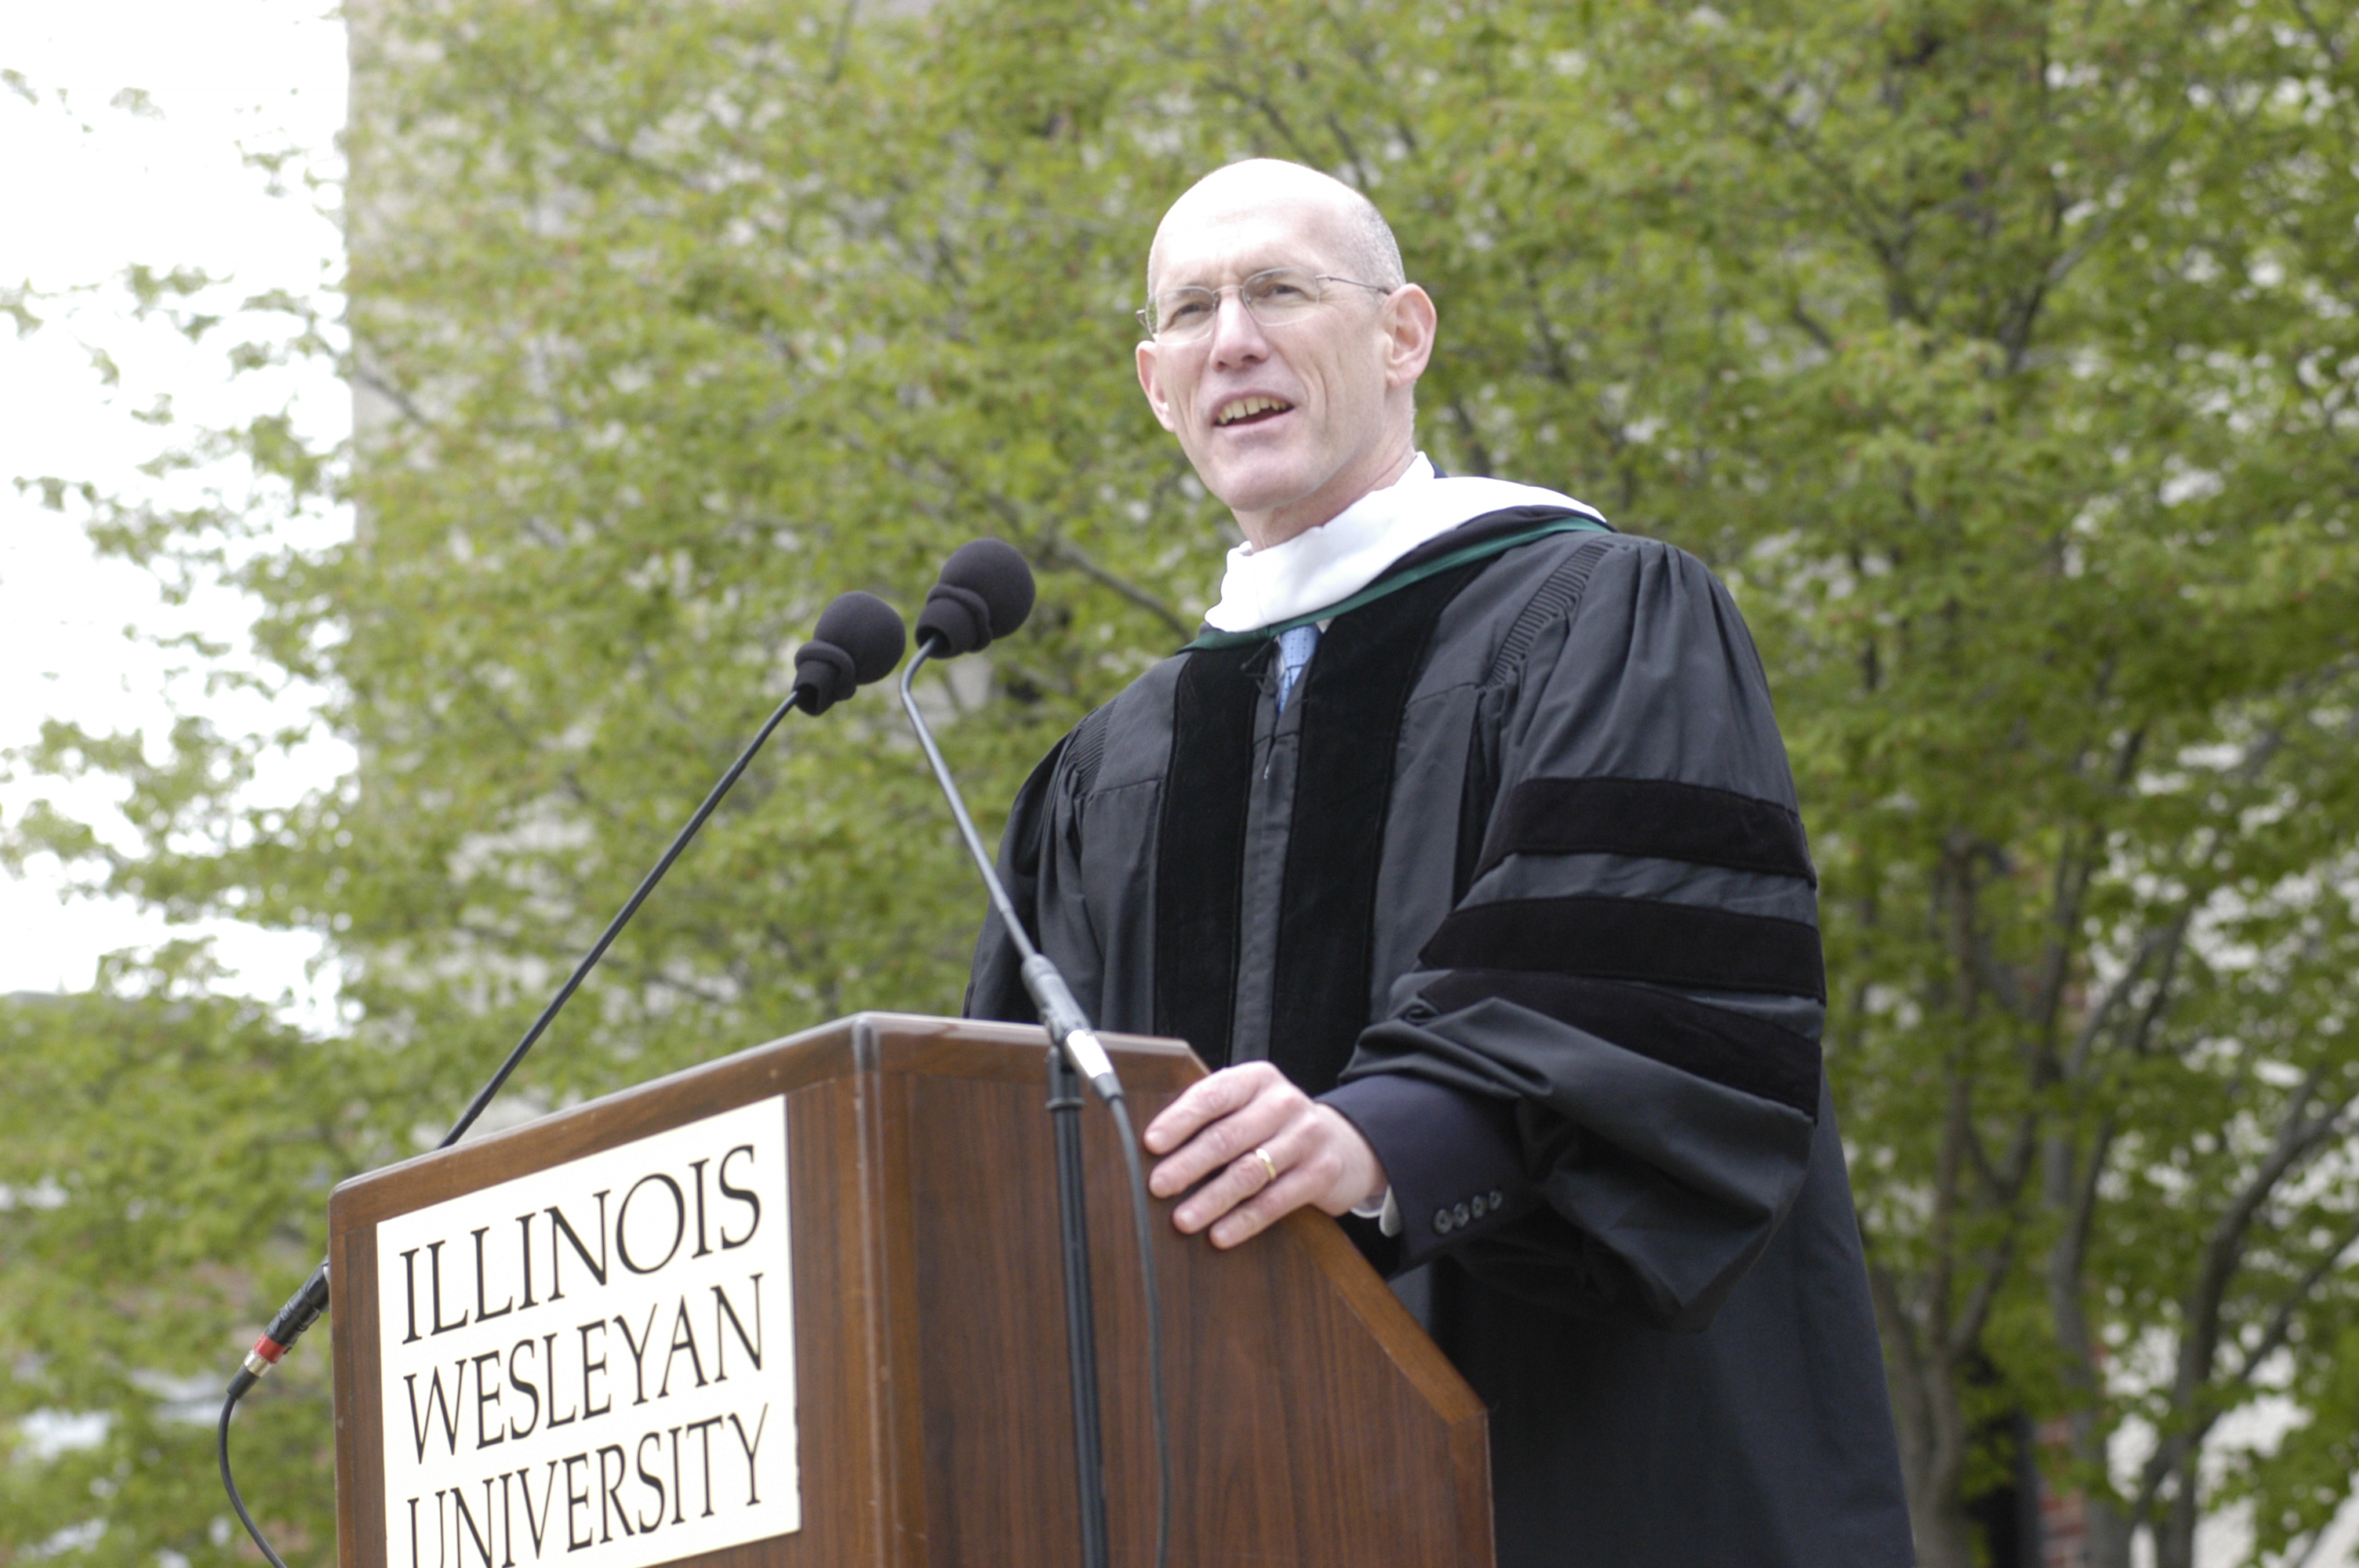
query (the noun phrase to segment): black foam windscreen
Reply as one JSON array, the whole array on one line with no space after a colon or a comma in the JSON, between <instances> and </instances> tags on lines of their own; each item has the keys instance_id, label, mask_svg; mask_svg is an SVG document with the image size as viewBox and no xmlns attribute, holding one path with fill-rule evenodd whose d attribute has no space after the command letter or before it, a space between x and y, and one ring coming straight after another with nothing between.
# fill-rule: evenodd
<instances>
[{"instance_id":1,"label":"black foam windscreen","mask_svg":"<svg viewBox=\"0 0 2359 1568\"><path fill-rule=\"evenodd\" d=\"M872 594L855 590L838 597L822 613L815 629L816 636L847 650L852 654L855 679L864 686L883 678L897 665L907 647L907 633L903 617L891 605Z\"/></svg>"},{"instance_id":2,"label":"black foam windscreen","mask_svg":"<svg viewBox=\"0 0 2359 1568\"><path fill-rule=\"evenodd\" d=\"M921 643L930 637L936 642L935 656L953 657L978 650L1018 629L1028 616L1035 601L1035 583L1029 566L1016 548L996 539L979 539L962 546L946 561L937 584L930 589L918 621L917 635Z\"/></svg>"},{"instance_id":3,"label":"black foam windscreen","mask_svg":"<svg viewBox=\"0 0 2359 1568\"><path fill-rule=\"evenodd\" d=\"M796 651L795 690L802 694L805 711L814 716L852 695L857 687L883 678L897 665L907 645L907 632L901 614L876 596L857 590L840 595L821 615L812 640Z\"/></svg>"}]
</instances>

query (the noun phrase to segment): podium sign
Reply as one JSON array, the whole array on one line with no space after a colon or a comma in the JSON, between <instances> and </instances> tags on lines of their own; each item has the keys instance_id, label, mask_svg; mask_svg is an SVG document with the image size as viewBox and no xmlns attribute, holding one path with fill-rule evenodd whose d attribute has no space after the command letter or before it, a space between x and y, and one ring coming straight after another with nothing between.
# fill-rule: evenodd
<instances>
[{"instance_id":1,"label":"podium sign","mask_svg":"<svg viewBox=\"0 0 2359 1568\"><path fill-rule=\"evenodd\" d=\"M799 1529L785 1100L775 1097L398 1216L376 1227L380 1398L390 1419L381 1454L389 1563L527 1563L557 1554L585 1568L641 1568Z\"/></svg>"},{"instance_id":2,"label":"podium sign","mask_svg":"<svg viewBox=\"0 0 2359 1568\"><path fill-rule=\"evenodd\" d=\"M341 1568L991 1568L1073 1562L1080 1535L1053 1149L1038 1028L864 1013L355 1179L337 1188L329 1208ZM1226 1253L1172 1229L1164 1201L1154 1233L1173 1459L1172 1568L1486 1568L1493 1562L1485 1418L1481 1403L1332 1220L1305 1211ZM1093 1105L1082 1120L1112 1556L1116 1568L1152 1568L1156 1467L1146 1390L1145 1303L1124 1163L1109 1117ZM1106 1037L1140 1125L1205 1070L1179 1042Z\"/></svg>"}]
</instances>

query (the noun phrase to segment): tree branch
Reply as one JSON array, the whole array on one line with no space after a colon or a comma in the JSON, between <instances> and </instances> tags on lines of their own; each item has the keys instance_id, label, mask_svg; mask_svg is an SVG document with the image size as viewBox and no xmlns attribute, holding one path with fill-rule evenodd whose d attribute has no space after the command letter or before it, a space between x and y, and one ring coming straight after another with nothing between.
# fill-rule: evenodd
<instances>
[{"instance_id":1,"label":"tree branch","mask_svg":"<svg viewBox=\"0 0 2359 1568\"><path fill-rule=\"evenodd\" d=\"M1489 475L1496 472L1493 458L1461 395L1453 392L1447 405L1467 444L1468 457L1479 473Z\"/></svg>"},{"instance_id":2,"label":"tree branch","mask_svg":"<svg viewBox=\"0 0 2359 1568\"><path fill-rule=\"evenodd\" d=\"M849 42L858 6L858 0L845 0L831 49L828 67L824 76L825 82L832 87L839 81L848 51Z\"/></svg>"},{"instance_id":3,"label":"tree branch","mask_svg":"<svg viewBox=\"0 0 2359 1568\"><path fill-rule=\"evenodd\" d=\"M1156 616L1176 635L1187 640L1194 633L1172 605L1150 590L1103 567L1079 546L1060 537L1045 541L1044 551L1055 564L1068 567L1113 591L1126 601Z\"/></svg>"},{"instance_id":4,"label":"tree branch","mask_svg":"<svg viewBox=\"0 0 2359 1568\"><path fill-rule=\"evenodd\" d=\"M2355 1215L2334 1242L2273 1309L2261 1338L2247 1350L2231 1380L2247 1387L2267 1359L2287 1342L2296 1312L2317 1286L2338 1267L2343 1258L2359 1239L2359 1217Z\"/></svg>"}]
</instances>

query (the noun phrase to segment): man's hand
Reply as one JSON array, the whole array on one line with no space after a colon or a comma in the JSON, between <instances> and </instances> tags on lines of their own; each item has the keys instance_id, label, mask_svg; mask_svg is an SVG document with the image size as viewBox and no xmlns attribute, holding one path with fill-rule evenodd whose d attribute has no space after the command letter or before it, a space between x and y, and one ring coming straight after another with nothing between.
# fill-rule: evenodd
<instances>
[{"instance_id":1,"label":"man's hand","mask_svg":"<svg viewBox=\"0 0 2359 1568\"><path fill-rule=\"evenodd\" d=\"M1185 1234L1210 1228L1212 1244L1224 1249L1244 1242L1296 1208L1310 1205L1337 1217L1385 1190L1387 1179L1375 1151L1345 1117L1307 1097L1269 1063L1258 1062L1222 1070L1194 1084L1148 1124L1142 1140L1147 1151L1163 1158L1149 1175L1149 1190L1159 1198L1174 1195L1210 1177L1174 1211L1174 1224Z\"/></svg>"}]
</instances>

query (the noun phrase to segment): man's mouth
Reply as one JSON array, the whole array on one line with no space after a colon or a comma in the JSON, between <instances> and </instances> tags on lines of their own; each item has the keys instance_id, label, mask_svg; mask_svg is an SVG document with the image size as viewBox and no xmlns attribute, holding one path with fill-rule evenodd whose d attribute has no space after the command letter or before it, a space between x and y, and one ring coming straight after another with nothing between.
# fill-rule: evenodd
<instances>
[{"instance_id":1,"label":"man's mouth","mask_svg":"<svg viewBox=\"0 0 2359 1568\"><path fill-rule=\"evenodd\" d=\"M1251 395L1233 400L1218 408L1214 422L1217 427L1225 427L1240 424L1259 422L1290 410L1294 405L1277 398L1262 395Z\"/></svg>"}]
</instances>

